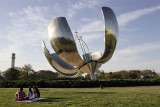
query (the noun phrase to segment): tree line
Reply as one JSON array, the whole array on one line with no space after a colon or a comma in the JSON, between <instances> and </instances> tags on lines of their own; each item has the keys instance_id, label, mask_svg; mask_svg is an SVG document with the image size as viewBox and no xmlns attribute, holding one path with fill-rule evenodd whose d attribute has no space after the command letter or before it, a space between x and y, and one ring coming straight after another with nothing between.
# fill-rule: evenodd
<instances>
[{"instance_id":1,"label":"tree line","mask_svg":"<svg viewBox=\"0 0 160 107\"><path fill-rule=\"evenodd\" d=\"M101 73L97 74L97 79L156 79L160 78L160 75L153 70L154 71L150 70L130 70L128 71L124 70L120 70L122 71L112 72L107 73L103 71Z\"/></svg>"},{"instance_id":2,"label":"tree line","mask_svg":"<svg viewBox=\"0 0 160 107\"><path fill-rule=\"evenodd\" d=\"M64 77L56 72L55 72L48 70L43 70L35 71L30 64L27 64L22 67L20 68L21 67L10 68L5 71L1 72L0 73L0 80L38 80L45 79L43 80L62 79L66 79L68 80L73 78L68 78ZM160 78L160 75L153 70L128 70L130 71L123 70L115 72L110 72L108 73L103 70L98 70L96 73L97 80L101 80L116 79L156 79ZM87 75L78 77L73 79L90 80L90 76L88 73Z\"/></svg>"},{"instance_id":3,"label":"tree line","mask_svg":"<svg viewBox=\"0 0 160 107\"><path fill-rule=\"evenodd\" d=\"M58 77L58 73L52 72L54 71L47 70L43 70L35 71L30 64L28 64L24 65L24 66L20 68L21 67L10 68L5 71L1 72L0 73L0 80L30 80L45 79L49 79L56 78Z\"/></svg>"}]
</instances>

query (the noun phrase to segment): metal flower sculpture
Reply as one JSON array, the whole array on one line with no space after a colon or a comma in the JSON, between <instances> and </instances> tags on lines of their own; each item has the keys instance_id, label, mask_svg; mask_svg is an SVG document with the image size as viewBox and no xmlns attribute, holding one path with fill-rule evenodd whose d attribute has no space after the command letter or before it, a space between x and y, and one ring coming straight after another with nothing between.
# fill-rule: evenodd
<instances>
[{"instance_id":1,"label":"metal flower sculpture","mask_svg":"<svg viewBox=\"0 0 160 107\"><path fill-rule=\"evenodd\" d=\"M101 53L99 52L86 53L83 55L84 59L81 58L78 52L75 41L69 26L65 17L60 17L56 18L49 23L48 30L49 38L51 45L55 52L50 54L50 53L46 47L44 42L42 42L44 53L47 59L53 68L59 73L65 76L70 77L75 77L80 76L84 73L86 73L90 74L91 78L92 79L96 79L95 73L100 66L108 61L109 61L113 54L116 46L118 35L118 26L116 17L114 13L111 8L107 7L102 7L103 15L104 15L105 29L105 49L103 54L99 54ZM80 43L82 42L79 37Z\"/></svg>"}]
</instances>

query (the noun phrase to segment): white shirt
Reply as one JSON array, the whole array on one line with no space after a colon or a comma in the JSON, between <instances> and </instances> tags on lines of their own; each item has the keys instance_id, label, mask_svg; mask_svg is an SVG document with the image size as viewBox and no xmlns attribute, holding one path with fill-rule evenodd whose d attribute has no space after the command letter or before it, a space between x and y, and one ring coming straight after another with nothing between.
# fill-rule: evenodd
<instances>
[{"instance_id":1,"label":"white shirt","mask_svg":"<svg viewBox=\"0 0 160 107\"><path fill-rule=\"evenodd\" d=\"M34 99L35 98L34 93L34 92L31 93L30 91L28 95L29 95L28 98L29 96L29 100Z\"/></svg>"}]
</instances>

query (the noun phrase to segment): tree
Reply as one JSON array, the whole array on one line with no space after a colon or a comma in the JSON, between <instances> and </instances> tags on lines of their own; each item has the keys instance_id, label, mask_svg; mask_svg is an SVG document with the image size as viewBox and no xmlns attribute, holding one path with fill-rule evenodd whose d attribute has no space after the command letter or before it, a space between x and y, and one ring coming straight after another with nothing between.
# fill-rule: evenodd
<instances>
[{"instance_id":1,"label":"tree","mask_svg":"<svg viewBox=\"0 0 160 107\"><path fill-rule=\"evenodd\" d=\"M0 80L3 80L2 72L0 70Z\"/></svg>"},{"instance_id":2,"label":"tree","mask_svg":"<svg viewBox=\"0 0 160 107\"><path fill-rule=\"evenodd\" d=\"M22 67L19 79L29 79L29 75L31 75L35 73L35 72L30 64L27 64Z\"/></svg>"},{"instance_id":3,"label":"tree","mask_svg":"<svg viewBox=\"0 0 160 107\"><path fill-rule=\"evenodd\" d=\"M102 70L98 69L95 73L97 75L98 75L105 72L103 71L105 70Z\"/></svg>"},{"instance_id":4,"label":"tree","mask_svg":"<svg viewBox=\"0 0 160 107\"><path fill-rule=\"evenodd\" d=\"M141 73L141 74L144 79L151 78L155 78L159 75L157 73L153 71L153 72L150 70L143 70Z\"/></svg>"},{"instance_id":5,"label":"tree","mask_svg":"<svg viewBox=\"0 0 160 107\"><path fill-rule=\"evenodd\" d=\"M27 74L27 72L23 70L20 72L19 79L24 80L28 79Z\"/></svg>"},{"instance_id":6,"label":"tree","mask_svg":"<svg viewBox=\"0 0 160 107\"><path fill-rule=\"evenodd\" d=\"M96 77L98 79L105 79L105 75L104 70L98 70L98 74L97 72Z\"/></svg>"},{"instance_id":7,"label":"tree","mask_svg":"<svg viewBox=\"0 0 160 107\"><path fill-rule=\"evenodd\" d=\"M41 70L37 72L37 78L40 79L53 79L58 77L58 74L52 71L48 70Z\"/></svg>"},{"instance_id":8,"label":"tree","mask_svg":"<svg viewBox=\"0 0 160 107\"><path fill-rule=\"evenodd\" d=\"M112 77L112 79L121 79L121 73L119 72L113 72Z\"/></svg>"},{"instance_id":9,"label":"tree","mask_svg":"<svg viewBox=\"0 0 160 107\"><path fill-rule=\"evenodd\" d=\"M120 79L129 79L129 75L128 71L122 70L123 71L119 71L120 75Z\"/></svg>"},{"instance_id":10,"label":"tree","mask_svg":"<svg viewBox=\"0 0 160 107\"><path fill-rule=\"evenodd\" d=\"M129 77L132 79L140 79L141 77L141 71L139 70L130 70L129 73Z\"/></svg>"},{"instance_id":11,"label":"tree","mask_svg":"<svg viewBox=\"0 0 160 107\"><path fill-rule=\"evenodd\" d=\"M3 71L4 79L11 80L17 80L19 76L20 72L20 71L14 68L9 68L9 69L4 72Z\"/></svg>"}]
</instances>

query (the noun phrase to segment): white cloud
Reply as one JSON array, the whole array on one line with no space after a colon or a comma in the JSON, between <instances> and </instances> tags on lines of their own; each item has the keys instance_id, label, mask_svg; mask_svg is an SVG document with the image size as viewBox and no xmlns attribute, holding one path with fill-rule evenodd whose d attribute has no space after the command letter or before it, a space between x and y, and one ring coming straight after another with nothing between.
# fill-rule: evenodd
<instances>
[{"instance_id":1,"label":"white cloud","mask_svg":"<svg viewBox=\"0 0 160 107\"><path fill-rule=\"evenodd\" d=\"M121 31L128 31L133 32L138 30L137 28L135 29L127 28L125 27L128 23L141 17L147 14L149 14L155 11L160 10L160 6L156 6L158 7L153 7L145 9L142 9L127 13L122 14L119 16L117 18L120 30ZM104 31L104 22L103 20L95 19L89 19L85 18L81 20L88 24L86 24L82 26L81 27L79 30L79 32L84 33L91 33L95 32Z\"/></svg>"},{"instance_id":2,"label":"white cloud","mask_svg":"<svg viewBox=\"0 0 160 107\"><path fill-rule=\"evenodd\" d=\"M47 6L28 6L20 10L11 12L8 13L10 18L10 22L12 22L7 26L9 27L4 28L0 31L0 35L6 35L4 36L0 36L0 40L4 41L3 42L0 48L1 52L0 53L0 70L5 70L5 69L10 67L10 61L11 53L15 52L18 58L16 60L16 66L22 66L29 63L33 65L34 69L51 69L51 68L46 59L43 53L43 50L41 46L41 41L43 40L47 41L46 45L47 43L48 45L48 35L47 30L49 22L56 16L56 17L63 14L62 10L58 3L56 3L51 6L45 7ZM52 11L52 10L56 10L57 11ZM45 61L45 64L41 64L44 63ZM38 63L41 62L43 63ZM43 66L46 65L45 67Z\"/></svg>"},{"instance_id":3,"label":"white cloud","mask_svg":"<svg viewBox=\"0 0 160 107\"><path fill-rule=\"evenodd\" d=\"M47 43L45 43L50 45L48 39L48 35L47 30L49 22L56 16L56 17L63 14L62 10L58 3L55 3L54 5L46 7L47 6L28 6L20 10L8 13L10 18L10 23L7 28L5 28L0 31L0 35L6 35L4 36L0 36L0 40L4 41L3 42L0 48L1 52L0 53L0 70L5 70L5 69L10 67L10 61L11 53L15 52L17 57L16 60L16 66L22 67L25 64L31 63L30 64L34 66L32 67L36 70L43 69L49 69L54 70L49 64L43 53L43 50L41 46L41 41L43 40L47 41ZM52 11L52 10L56 10L57 11ZM50 46L49 49L51 48L52 49Z\"/></svg>"},{"instance_id":4,"label":"white cloud","mask_svg":"<svg viewBox=\"0 0 160 107\"><path fill-rule=\"evenodd\" d=\"M126 60L131 61L132 57L134 60L138 60L134 58L138 58L140 54L145 53L143 54L147 53L151 52L150 53L154 51L160 50L160 42L154 42L152 43L146 43L142 44L129 47L128 47L124 49L118 50L113 54L115 54L113 58L116 62L117 61L119 60L119 61L123 59L123 61Z\"/></svg>"},{"instance_id":5,"label":"white cloud","mask_svg":"<svg viewBox=\"0 0 160 107\"><path fill-rule=\"evenodd\" d=\"M39 6L34 7L28 6L27 8L23 9L24 14L26 14L26 16L29 20L33 20L37 21L38 20L42 20L43 18L43 14L41 14L45 12L49 9L46 7L37 7Z\"/></svg>"},{"instance_id":6,"label":"white cloud","mask_svg":"<svg viewBox=\"0 0 160 107\"><path fill-rule=\"evenodd\" d=\"M123 27L124 26L125 26L130 22L139 18L145 15L149 14L158 10L160 10L160 6L155 6L157 7L145 8L147 9L142 9L127 13L123 14L121 14L120 17L119 15L117 19L118 19L119 26Z\"/></svg>"},{"instance_id":7,"label":"white cloud","mask_svg":"<svg viewBox=\"0 0 160 107\"><path fill-rule=\"evenodd\" d=\"M83 25L79 30L81 33L91 33L100 31L104 31L104 23L102 19L102 21L98 20L96 20L88 24Z\"/></svg>"},{"instance_id":8,"label":"white cloud","mask_svg":"<svg viewBox=\"0 0 160 107\"><path fill-rule=\"evenodd\" d=\"M10 16L14 16L17 15L13 12L10 12L9 15Z\"/></svg>"},{"instance_id":9,"label":"white cloud","mask_svg":"<svg viewBox=\"0 0 160 107\"><path fill-rule=\"evenodd\" d=\"M69 14L67 16L70 18L74 16L76 13L77 15L77 11L78 11L85 8L92 8L97 5L98 5L100 1L98 0L82 0L84 1L77 2L73 4L69 3L69 7L71 8L69 8L67 13Z\"/></svg>"},{"instance_id":10,"label":"white cloud","mask_svg":"<svg viewBox=\"0 0 160 107\"><path fill-rule=\"evenodd\" d=\"M125 70L140 69L140 70L147 69L154 69L157 71L155 72L160 72L160 66L159 68L160 58L160 41L156 42L148 43L144 43L139 45L132 46L119 50L116 49L114 53L112 58L107 63L102 66L102 70L103 69L107 72L112 72L121 70Z\"/></svg>"},{"instance_id":11,"label":"white cloud","mask_svg":"<svg viewBox=\"0 0 160 107\"><path fill-rule=\"evenodd\" d=\"M0 50L1 50L0 55L0 66L2 66L1 70L5 70L5 69L10 67L10 61L11 53L15 52L18 57L16 60L17 67L18 66L22 66L22 64L27 64L29 60L31 64L35 58L39 59L37 58L39 53L43 55L43 52L41 46L41 42L43 39L47 40L47 30L48 22L49 24L47 17L48 15L47 10L48 12L48 7L37 7L39 6L34 7L28 6L28 7L23 9L19 11L11 12L9 14L11 21L10 19L11 24L6 28L4 28L0 35L6 35L4 36L0 36L0 39L2 39L4 43L4 44L1 45Z\"/></svg>"}]
</instances>

